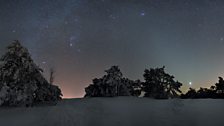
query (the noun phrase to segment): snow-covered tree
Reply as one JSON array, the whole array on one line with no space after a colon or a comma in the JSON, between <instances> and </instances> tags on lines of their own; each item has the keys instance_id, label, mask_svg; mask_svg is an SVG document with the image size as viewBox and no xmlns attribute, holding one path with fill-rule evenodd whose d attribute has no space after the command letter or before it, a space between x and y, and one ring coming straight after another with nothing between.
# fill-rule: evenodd
<instances>
[{"instance_id":1,"label":"snow-covered tree","mask_svg":"<svg viewBox=\"0 0 224 126\"><path fill-rule=\"evenodd\" d=\"M85 97L106 97L123 96L129 96L133 95L137 96L138 95L137 91L138 89L134 88L138 86L136 85L139 84L139 81L133 81L126 78L123 78L123 76L118 66L112 66L112 67L104 72L108 73L101 78L97 79L98 78L93 79L93 84L91 84L87 87L85 89L86 94Z\"/></svg>"},{"instance_id":2,"label":"snow-covered tree","mask_svg":"<svg viewBox=\"0 0 224 126\"><path fill-rule=\"evenodd\" d=\"M157 68L148 70L148 69L145 70L144 77L145 81L143 84L143 89L145 92L145 97L150 97L162 99L165 98L171 98L176 97L180 94L177 93L181 93L180 88L183 85L179 82L174 80L174 76L172 76L165 72L165 67L161 67L163 68Z\"/></svg>"},{"instance_id":3,"label":"snow-covered tree","mask_svg":"<svg viewBox=\"0 0 224 126\"><path fill-rule=\"evenodd\" d=\"M8 46L6 54L1 57L0 62L0 107L1 105L10 106L29 106L34 104L37 103L49 101L49 102L54 101L54 102L61 99L61 91L57 86L49 84L42 74L43 71L37 66L31 58L31 57L27 49L25 48L16 40L9 46Z\"/></svg>"}]
</instances>

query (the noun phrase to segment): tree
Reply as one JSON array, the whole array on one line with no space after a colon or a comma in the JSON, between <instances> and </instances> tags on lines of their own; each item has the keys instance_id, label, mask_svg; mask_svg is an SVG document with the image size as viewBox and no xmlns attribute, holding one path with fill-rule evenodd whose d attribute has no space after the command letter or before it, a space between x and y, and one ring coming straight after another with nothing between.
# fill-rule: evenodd
<instances>
[{"instance_id":1,"label":"tree","mask_svg":"<svg viewBox=\"0 0 224 126\"><path fill-rule=\"evenodd\" d=\"M216 86L216 92L219 96L224 98L224 81L222 77L219 77L219 82L215 84Z\"/></svg>"},{"instance_id":2,"label":"tree","mask_svg":"<svg viewBox=\"0 0 224 126\"><path fill-rule=\"evenodd\" d=\"M131 96L140 96L142 91L141 86L142 88L142 82L139 80L135 80L137 81L132 81L131 85L130 83L131 87L128 89L132 89L130 90Z\"/></svg>"},{"instance_id":3,"label":"tree","mask_svg":"<svg viewBox=\"0 0 224 126\"><path fill-rule=\"evenodd\" d=\"M192 98L192 99L197 97L197 93L195 89L191 88L190 87L186 94L182 94L181 97L182 98L187 99L188 98Z\"/></svg>"},{"instance_id":4,"label":"tree","mask_svg":"<svg viewBox=\"0 0 224 126\"><path fill-rule=\"evenodd\" d=\"M27 49L22 46L19 42L20 41L16 40L12 44L8 46L6 54L1 57L0 62L0 107L1 105L10 106L30 106L37 103L44 102L56 102L56 101L61 99L62 93L61 95L61 91L57 86L49 84L42 74L43 70L38 67L33 61Z\"/></svg>"},{"instance_id":5,"label":"tree","mask_svg":"<svg viewBox=\"0 0 224 126\"><path fill-rule=\"evenodd\" d=\"M200 87L200 88L197 92L196 98L211 98L211 96L209 96L209 91L210 93L209 89Z\"/></svg>"},{"instance_id":6,"label":"tree","mask_svg":"<svg viewBox=\"0 0 224 126\"><path fill-rule=\"evenodd\" d=\"M143 90L145 93L145 97L149 97L161 99L172 98L177 97L180 95L177 93L181 93L180 88L182 85L183 84L179 82L174 80L174 76L172 76L165 72L165 67L161 67L163 68L158 68L152 69L152 67L149 71L147 68L144 72L144 77L145 81L143 84Z\"/></svg>"},{"instance_id":7,"label":"tree","mask_svg":"<svg viewBox=\"0 0 224 126\"><path fill-rule=\"evenodd\" d=\"M189 99L207 98L217 98L217 95L215 90L215 86L211 86L210 89L206 88L199 87L201 88L197 91L195 89L191 88L189 88L188 92L186 94L182 94L181 97L181 98L186 99L191 98Z\"/></svg>"},{"instance_id":8,"label":"tree","mask_svg":"<svg viewBox=\"0 0 224 126\"><path fill-rule=\"evenodd\" d=\"M54 76L55 70L52 68L50 68L50 79L49 80L50 84L53 84L54 80Z\"/></svg>"},{"instance_id":9,"label":"tree","mask_svg":"<svg viewBox=\"0 0 224 126\"><path fill-rule=\"evenodd\" d=\"M223 93L224 91L224 81L222 77L219 77L219 79L218 83L214 84L216 85L216 89L217 93Z\"/></svg>"},{"instance_id":10,"label":"tree","mask_svg":"<svg viewBox=\"0 0 224 126\"><path fill-rule=\"evenodd\" d=\"M123 75L120 70L118 66L113 66L109 69L104 71L107 73L101 78L98 79L98 78L93 79L93 84L91 84L87 87L85 89L85 93L86 91L85 97L106 97L123 96L132 96L130 95L136 96L138 95L138 91L137 91L136 87L139 83L139 81L134 81L130 80L127 78L123 78Z\"/></svg>"}]
</instances>

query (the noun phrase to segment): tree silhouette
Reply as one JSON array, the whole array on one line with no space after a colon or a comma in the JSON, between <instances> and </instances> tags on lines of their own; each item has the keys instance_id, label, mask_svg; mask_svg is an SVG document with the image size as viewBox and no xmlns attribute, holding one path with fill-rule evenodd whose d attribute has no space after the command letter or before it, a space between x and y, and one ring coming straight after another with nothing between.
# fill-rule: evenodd
<instances>
[{"instance_id":1,"label":"tree silhouette","mask_svg":"<svg viewBox=\"0 0 224 126\"><path fill-rule=\"evenodd\" d=\"M185 98L192 98L193 99L197 97L197 93L195 89L191 88L189 88L189 90L185 93L187 94L183 94L182 93L181 98L187 99Z\"/></svg>"},{"instance_id":2,"label":"tree silhouette","mask_svg":"<svg viewBox=\"0 0 224 126\"><path fill-rule=\"evenodd\" d=\"M49 101L56 101L61 99L61 91L58 87L54 85L50 85L42 75L43 70L38 67L33 61L27 49L21 46L21 44L16 40L9 46L8 46L6 54L1 57L0 62L0 107L1 105L12 106L22 106L26 105L29 106L34 104L37 103Z\"/></svg>"},{"instance_id":3,"label":"tree silhouette","mask_svg":"<svg viewBox=\"0 0 224 126\"><path fill-rule=\"evenodd\" d=\"M201 88L197 91L197 95L196 98L211 98L212 97L210 93L212 92L209 90L210 89L199 87Z\"/></svg>"},{"instance_id":4,"label":"tree silhouette","mask_svg":"<svg viewBox=\"0 0 224 126\"><path fill-rule=\"evenodd\" d=\"M141 86L142 88L142 82L139 80L135 80L137 81L133 81L128 85L132 86L128 89L130 89L131 96L140 96L142 91Z\"/></svg>"},{"instance_id":5,"label":"tree silhouette","mask_svg":"<svg viewBox=\"0 0 224 126\"><path fill-rule=\"evenodd\" d=\"M215 89L217 94L219 98L224 98L224 81L222 77L219 77L219 79L218 83L215 84L216 88L217 89Z\"/></svg>"},{"instance_id":6,"label":"tree silhouette","mask_svg":"<svg viewBox=\"0 0 224 126\"><path fill-rule=\"evenodd\" d=\"M118 66L113 66L109 69L104 71L107 73L101 78L98 79L98 78L93 79L93 84L91 84L87 87L85 89L85 93L86 91L85 97L106 97L123 96L129 96L133 95L134 96L138 96L140 91L139 88L135 88L139 85L140 86L141 81L133 81L126 78L123 78L123 75L120 70Z\"/></svg>"},{"instance_id":7,"label":"tree silhouette","mask_svg":"<svg viewBox=\"0 0 224 126\"><path fill-rule=\"evenodd\" d=\"M52 68L50 68L50 76L49 83L52 84L53 84L54 80L54 76L55 70Z\"/></svg>"},{"instance_id":8,"label":"tree silhouette","mask_svg":"<svg viewBox=\"0 0 224 126\"><path fill-rule=\"evenodd\" d=\"M144 72L144 77L145 81L143 84L143 91L145 91L145 97L149 97L161 99L168 98L173 98L179 96L178 92L179 93L181 93L180 88L183 85L179 82L174 80L174 76L169 75L169 74L164 71L165 67L161 67L163 68L158 68L152 69L152 67L149 71L147 68Z\"/></svg>"},{"instance_id":9,"label":"tree silhouette","mask_svg":"<svg viewBox=\"0 0 224 126\"><path fill-rule=\"evenodd\" d=\"M201 98L217 98L217 96L215 88L216 88L215 86L211 86L210 89L206 88L199 87L201 88L197 91L195 89L191 88L189 88L188 92L186 94L182 94L181 97L181 98L185 99L189 98L194 99L198 98L196 99Z\"/></svg>"}]
</instances>

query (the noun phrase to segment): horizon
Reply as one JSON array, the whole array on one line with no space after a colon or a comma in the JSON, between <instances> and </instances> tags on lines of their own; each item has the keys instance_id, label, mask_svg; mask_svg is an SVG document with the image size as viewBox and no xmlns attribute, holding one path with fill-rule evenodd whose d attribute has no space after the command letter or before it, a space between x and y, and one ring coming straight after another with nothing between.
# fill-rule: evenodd
<instances>
[{"instance_id":1,"label":"horizon","mask_svg":"<svg viewBox=\"0 0 224 126\"><path fill-rule=\"evenodd\" d=\"M77 96L73 97L75 96L65 96L63 95L62 98L65 99L81 98L84 98L84 95ZM183 89L181 86L181 90L183 94L187 92L189 89L190 88L192 88L191 84L192 86L192 82L189 82L188 87L189 85L188 89L184 90ZM201 88L205 88L209 89L212 85L211 85L207 87L204 87L194 88L192 89L199 90ZM145 80L136 79L139 80L142 82L145 82ZM46 78L46 77L44 78L48 81L51 81ZM42 74L44 75L45 73L43 70ZM63 90L62 89L62 94L63 94ZM146 69L150 69L152 68L148 68ZM183 86L186 84L181 85ZM20 41L18 40L17 40L15 41ZM158 67L157 67L155 68L160 68ZM212 84L215 85L215 84L216 83ZM139 97L144 97L142 96L141 96ZM23 44L22 46L24 47ZM27 49L26 46L25 48ZM105 74L105 69L104 72ZM29 49L28 50L29 52ZM32 56L31 57L32 59Z\"/></svg>"}]
</instances>

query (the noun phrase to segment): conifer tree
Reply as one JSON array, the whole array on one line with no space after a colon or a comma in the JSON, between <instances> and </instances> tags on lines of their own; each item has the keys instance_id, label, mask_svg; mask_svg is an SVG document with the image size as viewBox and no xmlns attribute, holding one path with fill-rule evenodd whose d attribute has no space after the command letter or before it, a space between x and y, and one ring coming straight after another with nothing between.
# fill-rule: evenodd
<instances>
[{"instance_id":1,"label":"conifer tree","mask_svg":"<svg viewBox=\"0 0 224 126\"><path fill-rule=\"evenodd\" d=\"M6 54L1 57L0 62L0 107L1 105L10 106L29 106L37 103L50 101L48 102L54 101L54 102L61 99L61 91L57 86L49 84L42 74L43 70L38 67L31 58L30 54L29 54L28 50L21 45L18 40L17 40L12 43L12 44L8 46Z\"/></svg>"}]
</instances>

